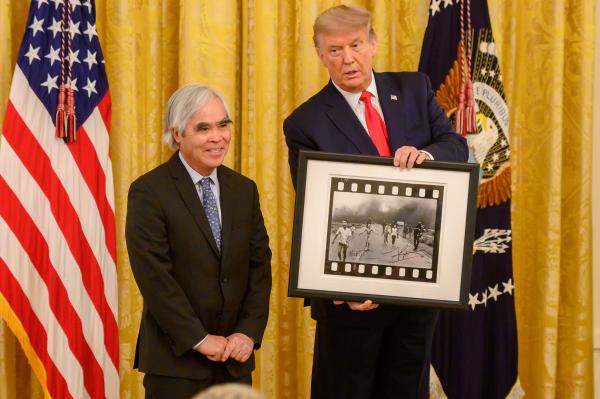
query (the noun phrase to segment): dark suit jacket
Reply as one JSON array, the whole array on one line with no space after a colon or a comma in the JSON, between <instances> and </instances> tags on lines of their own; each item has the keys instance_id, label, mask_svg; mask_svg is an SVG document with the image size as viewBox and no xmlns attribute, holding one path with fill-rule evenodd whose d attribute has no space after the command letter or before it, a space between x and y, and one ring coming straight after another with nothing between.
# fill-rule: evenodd
<instances>
[{"instance_id":1,"label":"dark suit jacket","mask_svg":"<svg viewBox=\"0 0 600 399\"><path fill-rule=\"evenodd\" d=\"M126 225L126 239L132 270L144 301L143 311L134 365L146 373L187 378L208 378L216 364L191 348L209 334L226 336L239 331L252 338L259 346L267 322L271 281L270 265L271 253L260 207L257 189L254 182L224 166L217 168L217 176L220 186L220 200L222 219L222 254L219 253L195 186L179 157L176 153L169 161L137 179L130 187ZM229 358L225 365L234 378L249 374L254 368L254 355L243 364Z\"/></svg>"},{"instance_id":2,"label":"dark suit jacket","mask_svg":"<svg viewBox=\"0 0 600 399\"><path fill-rule=\"evenodd\" d=\"M435 98L428 78L424 74L413 72L402 72L398 73L374 73L380 103L387 128L392 155L398 148L406 145L427 151L437 160L452 161L466 161L468 157L466 140L455 132L450 121ZM377 150L368 134L343 96L330 81L323 89L300 106L284 121L284 132L289 151L289 163L293 181L296 183L299 150L303 149L350 154L378 155ZM330 301L313 301L311 313L314 319L353 325L367 326L384 323L390 318L394 317L394 307L382 306L372 311L362 312L352 311L346 306L336 306Z\"/></svg>"}]
</instances>

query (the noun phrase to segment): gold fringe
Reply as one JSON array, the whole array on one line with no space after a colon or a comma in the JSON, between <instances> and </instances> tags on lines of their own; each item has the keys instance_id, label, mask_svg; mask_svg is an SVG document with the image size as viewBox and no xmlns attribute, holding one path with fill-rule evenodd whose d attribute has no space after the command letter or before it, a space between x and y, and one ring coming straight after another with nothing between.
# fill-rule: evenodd
<instances>
[{"instance_id":1,"label":"gold fringe","mask_svg":"<svg viewBox=\"0 0 600 399\"><path fill-rule=\"evenodd\" d=\"M486 181L482 181L479 186L478 191L477 208L485 208L488 206L497 206L511 198L511 171L510 166L506 165L506 166L503 165L493 178Z\"/></svg>"},{"instance_id":2,"label":"gold fringe","mask_svg":"<svg viewBox=\"0 0 600 399\"><path fill-rule=\"evenodd\" d=\"M430 366L430 394L429 398L432 399L448 399L448 398L438 377L433 366ZM521 385L518 376L517 379L511 390L508 394L505 399L520 399L524 397L525 393Z\"/></svg>"},{"instance_id":3,"label":"gold fringe","mask_svg":"<svg viewBox=\"0 0 600 399\"><path fill-rule=\"evenodd\" d=\"M429 383L430 392L429 399L448 399L446 394L441 383L433 366L430 366L430 385Z\"/></svg>"},{"instance_id":4,"label":"gold fringe","mask_svg":"<svg viewBox=\"0 0 600 399\"><path fill-rule=\"evenodd\" d=\"M508 399L520 399L524 397L525 393L520 383L520 381L518 377L517 380L509 393L506 397Z\"/></svg>"},{"instance_id":5,"label":"gold fringe","mask_svg":"<svg viewBox=\"0 0 600 399\"><path fill-rule=\"evenodd\" d=\"M4 320L19 342L33 371L41 385L44 392L44 399L52 399L47 388L47 379L46 370L42 362L35 351L30 341L26 331L20 320L13 311L7 300L0 293L0 315Z\"/></svg>"}]
</instances>

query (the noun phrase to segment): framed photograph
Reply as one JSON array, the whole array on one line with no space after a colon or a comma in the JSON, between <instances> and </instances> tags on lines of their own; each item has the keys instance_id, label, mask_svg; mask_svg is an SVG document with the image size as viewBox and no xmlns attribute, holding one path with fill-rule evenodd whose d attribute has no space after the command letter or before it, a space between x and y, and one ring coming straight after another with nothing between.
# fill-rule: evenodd
<instances>
[{"instance_id":1,"label":"framed photograph","mask_svg":"<svg viewBox=\"0 0 600 399\"><path fill-rule=\"evenodd\" d=\"M432 161L427 161L410 169L401 169L393 166L392 158L300 151L288 295L296 297L362 301L370 299L377 303L416 305L420 306L462 308L467 306L470 281L479 168L479 164Z\"/></svg>"}]
</instances>

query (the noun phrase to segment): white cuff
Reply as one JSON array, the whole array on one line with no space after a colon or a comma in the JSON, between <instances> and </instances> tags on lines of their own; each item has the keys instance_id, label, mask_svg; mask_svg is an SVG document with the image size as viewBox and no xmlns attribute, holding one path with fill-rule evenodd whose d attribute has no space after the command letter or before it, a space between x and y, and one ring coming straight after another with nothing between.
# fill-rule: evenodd
<instances>
[{"instance_id":1,"label":"white cuff","mask_svg":"<svg viewBox=\"0 0 600 399\"><path fill-rule=\"evenodd\" d=\"M206 336L199 342L193 347L193 350L197 350L198 347L207 339L208 335Z\"/></svg>"},{"instance_id":2,"label":"white cuff","mask_svg":"<svg viewBox=\"0 0 600 399\"><path fill-rule=\"evenodd\" d=\"M423 150L419 150L419 152L423 153L429 156L429 160L434 160L434 157L427 151Z\"/></svg>"}]
</instances>

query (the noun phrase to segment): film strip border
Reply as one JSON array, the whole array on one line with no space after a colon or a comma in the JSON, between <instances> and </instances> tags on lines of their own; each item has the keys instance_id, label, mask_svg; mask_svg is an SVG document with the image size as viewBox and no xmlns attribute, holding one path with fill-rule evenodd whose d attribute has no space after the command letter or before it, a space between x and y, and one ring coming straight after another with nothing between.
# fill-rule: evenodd
<instances>
[{"instance_id":1,"label":"film strip border","mask_svg":"<svg viewBox=\"0 0 600 399\"><path fill-rule=\"evenodd\" d=\"M440 185L424 184L356 179L345 177L333 177L331 181L331 199L335 191L398 196L431 199L435 199L440 203L443 199L444 187ZM401 280L436 282L437 278L437 255L432 258L432 269L427 269L404 266L378 265L347 262L327 261L325 267L325 274L330 274ZM439 228L439 212L436 218L436 228ZM329 226L331 224L331 209L330 214Z\"/></svg>"},{"instance_id":2,"label":"film strip border","mask_svg":"<svg viewBox=\"0 0 600 399\"><path fill-rule=\"evenodd\" d=\"M341 178L333 177L331 191L363 193L370 194L390 195L419 198L440 199L443 197L443 186L427 184L421 184L398 182L379 181L347 178Z\"/></svg>"},{"instance_id":3,"label":"film strip border","mask_svg":"<svg viewBox=\"0 0 600 399\"><path fill-rule=\"evenodd\" d=\"M430 282L435 282L434 270L430 269L414 268L403 266L375 265L369 264L347 262L327 261L325 274L343 275L347 276L364 277L385 279L398 280L404 280Z\"/></svg>"}]
</instances>

